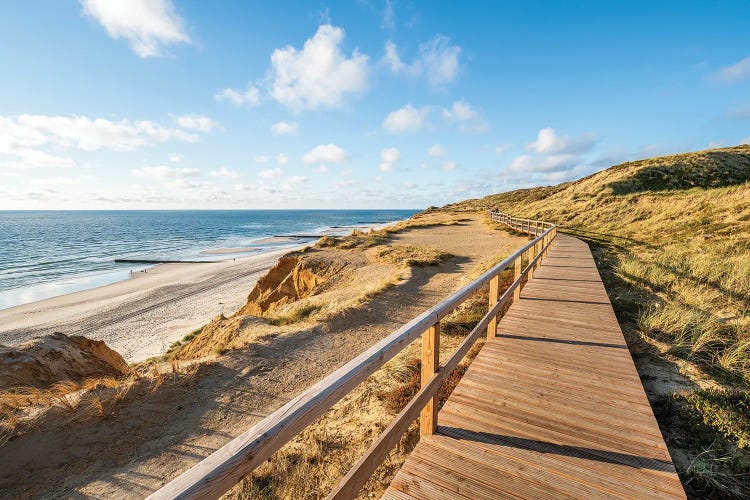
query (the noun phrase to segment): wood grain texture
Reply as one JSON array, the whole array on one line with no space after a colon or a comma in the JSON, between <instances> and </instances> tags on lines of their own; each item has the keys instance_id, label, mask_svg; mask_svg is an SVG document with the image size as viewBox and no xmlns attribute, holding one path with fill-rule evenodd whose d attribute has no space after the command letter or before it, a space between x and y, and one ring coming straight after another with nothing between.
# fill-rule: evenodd
<instances>
[{"instance_id":1,"label":"wood grain texture","mask_svg":"<svg viewBox=\"0 0 750 500\"><path fill-rule=\"evenodd\" d=\"M440 323L438 322L427 330L422 337L421 385L423 389L439 369L440 331ZM420 436L425 436L434 434L437 424L437 407L436 398L434 395L425 405L420 414Z\"/></svg>"},{"instance_id":2,"label":"wood grain texture","mask_svg":"<svg viewBox=\"0 0 750 500\"><path fill-rule=\"evenodd\" d=\"M421 440L391 483L383 498L686 498L587 244L570 236L560 235L547 241L548 254L499 323L496 338L489 339L439 413L437 433Z\"/></svg>"}]
</instances>

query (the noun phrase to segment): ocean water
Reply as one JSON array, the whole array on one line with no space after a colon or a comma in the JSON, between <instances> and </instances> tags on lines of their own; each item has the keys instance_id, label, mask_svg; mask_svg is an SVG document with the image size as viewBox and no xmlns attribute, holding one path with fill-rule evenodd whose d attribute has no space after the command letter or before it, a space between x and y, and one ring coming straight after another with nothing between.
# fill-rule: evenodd
<instances>
[{"instance_id":1,"label":"ocean water","mask_svg":"<svg viewBox=\"0 0 750 500\"><path fill-rule=\"evenodd\" d=\"M290 234L346 234L354 227L364 227L406 219L417 210L252 210L218 211L0 211L0 309L128 279L131 270L139 270L148 266L129 263L115 263L116 258L159 260L216 260L249 255L253 253L214 255L201 253L206 250L228 248L251 248L254 253L282 248L283 244L258 242L266 237Z\"/></svg>"}]
</instances>

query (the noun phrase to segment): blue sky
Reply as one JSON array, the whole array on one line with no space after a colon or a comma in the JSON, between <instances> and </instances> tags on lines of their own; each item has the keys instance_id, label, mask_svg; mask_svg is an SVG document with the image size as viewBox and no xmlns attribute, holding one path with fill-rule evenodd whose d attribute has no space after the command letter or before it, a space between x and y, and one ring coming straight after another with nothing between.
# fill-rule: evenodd
<instances>
[{"instance_id":1,"label":"blue sky","mask_svg":"<svg viewBox=\"0 0 750 500\"><path fill-rule=\"evenodd\" d=\"M571 180L617 163L649 156L750 142L750 8L746 1L616 2L425 2L358 0L335 2L216 2L169 0L43 0L3 4L0 27L0 209L239 208L420 208L511 189Z\"/></svg>"}]
</instances>

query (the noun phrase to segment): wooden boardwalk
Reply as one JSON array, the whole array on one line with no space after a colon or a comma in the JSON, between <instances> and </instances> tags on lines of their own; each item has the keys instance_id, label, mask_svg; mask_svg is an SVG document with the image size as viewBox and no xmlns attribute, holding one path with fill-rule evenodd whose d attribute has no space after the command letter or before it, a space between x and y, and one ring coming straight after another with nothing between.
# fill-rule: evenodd
<instances>
[{"instance_id":1,"label":"wooden boardwalk","mask_svg":"<svg viewBox=\"0 0 750 500\"><path fill-rule=\"evenodd\" d=\"M514 498L686 498L587 244L570 236L559 235L548 256L523 289L520 297L498 323L496 338L487 342L439 413L437 433L422 438L392 482L383 498L407 499L470 498L475 499Z\"/></svg>"}]
</instances>

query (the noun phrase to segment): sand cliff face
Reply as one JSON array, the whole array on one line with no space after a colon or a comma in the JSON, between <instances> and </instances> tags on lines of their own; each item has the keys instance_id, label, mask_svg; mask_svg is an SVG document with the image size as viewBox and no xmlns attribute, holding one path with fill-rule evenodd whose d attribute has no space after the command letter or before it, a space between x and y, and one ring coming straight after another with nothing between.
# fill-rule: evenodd
<instances>
[{"instance_id":1,"label":"sand cliff face","mask_svg":"<svg viewBox=\"0 0 750 500\"><path fill-rule=\"evenodd\" d=\"M243 315L266 316L286 305L319 293L325 288L327 283L346 267L346 263L312 258L304 258L300 256L293 255L282 257L278 262L264 277L260 279L248 297L248 303L236 314Z\"/></svg>"},{"instance_id":2,"label":"sand cliff face","mask_svg":"<svg viewBox=\"0 0 750 500\"><path fill-rule=\"evenodd\" d=\"M14 347L0 346L0 391L15 387L29 387L44 388L57 382L66 381L79 382L87 378L99 376L121 376L130 372L128 365L118 353L107 347L103 341L92 340L81 336L66 336L62 332L33 339Z\"/></svg>"}]
</instances>

